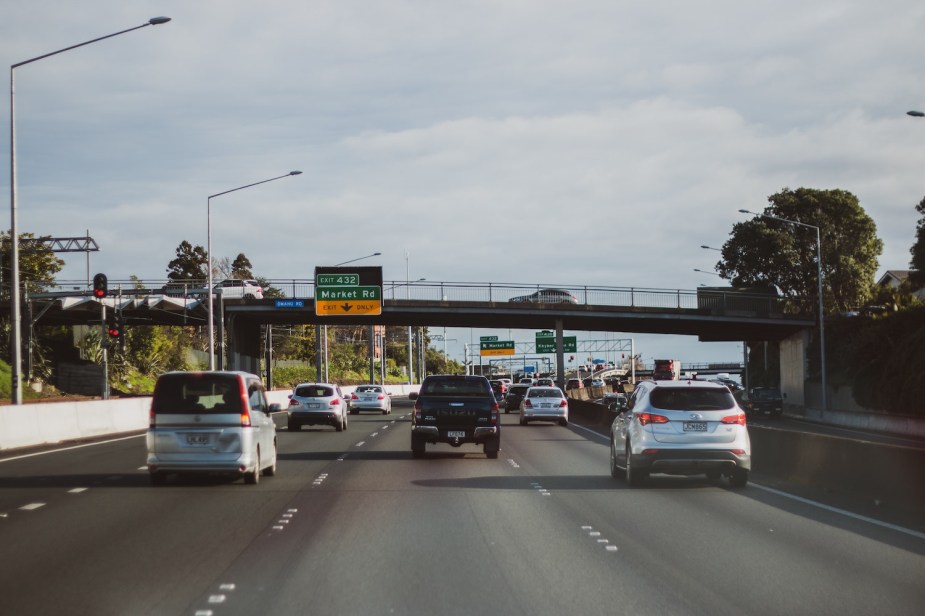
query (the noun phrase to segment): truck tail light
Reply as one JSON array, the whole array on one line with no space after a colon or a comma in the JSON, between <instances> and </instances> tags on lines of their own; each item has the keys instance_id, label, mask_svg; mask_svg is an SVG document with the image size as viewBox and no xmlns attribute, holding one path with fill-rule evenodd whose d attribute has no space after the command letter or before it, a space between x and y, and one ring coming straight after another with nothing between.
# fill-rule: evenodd
<instances>
[{"instance_id":1,"label":"truck tail light","mask_svg":"<svg viewBox=\"0 0 925 616\"><path fill-rule=\"evenodd\" d=\"M746 425L746 415L743 413L739 413L739 414L727 416L722 418L721 423L724 424L736 424L744 426Z\"/></svg>"},{"instance_id":2,"label":"truck tail light","mask_svg":"<svg viewBox=\"0 0 925 616\"><path fill-rule=\"evenodd\" d=\"M668 417L650 413L640 413L636 415L636 417L642 426L650 424L659 424L668 423L669 421Z\"/></svg>"}]
</instances>

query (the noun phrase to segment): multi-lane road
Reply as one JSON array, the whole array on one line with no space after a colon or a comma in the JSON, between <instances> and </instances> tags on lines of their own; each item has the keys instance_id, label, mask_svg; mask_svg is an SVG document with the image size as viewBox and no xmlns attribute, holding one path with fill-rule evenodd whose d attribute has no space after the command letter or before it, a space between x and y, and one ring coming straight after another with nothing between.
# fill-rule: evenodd
<instances>
[{"instance_id":1,"label":"multi-lane road","mask_svg":"<svg viewBox=\"0 0 925 616\"><path fill-rule=\"evenodd\" d=\"M4 614L133 615L418 614L920 614L925 600L925 534L898 526L885 525L762 487L759 476L743 491L699 479L655 476L646 486L634 490L610 477L606 438L580 426L517 425L517 415L505 415L500 459L490 461L478 448L433 446L422 461L409 454L408 400L396 399L393 415L352 415L346 433L323 427L290 434L279 416L280 473L253 486L221 479L172 480L164 487L150 487L144 467L144 437L138 436L0 459L0 611Z\"/></svg>"}]
</instances>

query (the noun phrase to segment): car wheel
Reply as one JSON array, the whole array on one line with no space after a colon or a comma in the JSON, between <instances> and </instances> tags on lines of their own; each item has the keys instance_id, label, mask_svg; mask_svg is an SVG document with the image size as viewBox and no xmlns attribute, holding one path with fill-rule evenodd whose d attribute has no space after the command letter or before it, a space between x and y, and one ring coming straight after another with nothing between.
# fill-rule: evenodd
<instances>
[{"instance_id":1,"label":"car wheel","mask_svg":"<svg viewBox=\"0 0 925 616\"><path fill-rule=\"evenodd\" d=\"M383 409L382 412L383 416L384 415L388 414L389 411L385 409Z\"/></svg>"},{"instance_id":2,"label":"car wheel","mask_svg":"<svg viewBox=\"0 0 925 616\"><path fill-rule=\"evenodd\" d=\"M269 477L275 476L277 473L277 463L278 465L276 445L274 442L273 461L271 465L263 469L263 475Z\"/></svg>"},{"instance_id":3,"label":"car wheel","mask_svg":"<svg viewBox=\"0 0 925 616\"><path fill-rule=\"evenodd\" d=\"M259 483L260 472L260 464L261 464L259 447L256 454L255 467L253 472L246 472L244 475L244 483L246 484L255 485Z\"/></svg>"},{"instance_id":4,"label":"car wheel","mask_svg":"<svg viewBox=\"0 0 925 616\"><path fill-rule=\"evenodd\" d=\"M411 443L412 456L415 458L423 458L425 454L426 448L426 444L424 440L412 434Z\"/></svg>"},{"instance_id":5,"label":"car wheel","mask_svg":"<svg viewBox=\"0 0 925 616\"><path fill-rule=\"evenodd\" d=\"M648 474L646 472L639 469L633 468L631 457L631 451L630 444L627 442L626 454L625 471L624 475L627 483L631 486L638 486L646 479Z\"/></svg>"},{"instance_id":6,"label":"car wheel","mask_svg":"<svg viewBox=\"0 0 925 616\"><path fill-rule=\"evenodd\" d=\"M611 476L616 479L623 479L623 471L618 467L617 462L617 455L615 443L612 439L611 441L610 454L610 468Z\"/></svg>"},{"instance_id":7,"label":"car wheel","mask_svg":"<svg viewBox=\"0 0 925 616\"><path fill-rule=\"evenodd\" d=\"M568 420L564 418L560 418L558 422L560 426L565 427L569 426L568 425Z\"/></svg>"},{"instance_id":8,"label":"car wheel","mask_svg":"<svg viewBox=\"0 0 925 616\"><path fill-rule=\"evenodd\" d=\"M729 476L729 481L730 487L737 488L744 488L748 481L749 472L747 470L740 468L735 468Z\"/></svg>"},{"instance_id":9,"label":"car wheel","mask_svg":"<svg viewBox=\"0 0 925 616\"><path fill-rule=\"evenodd\" d=\"M288 422L287 427L288 431L292 432L296 432L301 430L301 426L290 419Z\"/></svg>"}]
</instances>

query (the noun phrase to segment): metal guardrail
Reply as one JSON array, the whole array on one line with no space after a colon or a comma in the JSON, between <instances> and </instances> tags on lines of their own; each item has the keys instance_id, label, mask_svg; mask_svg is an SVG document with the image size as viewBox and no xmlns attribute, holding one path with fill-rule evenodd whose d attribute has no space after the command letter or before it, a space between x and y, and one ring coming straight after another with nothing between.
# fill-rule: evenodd
<instances>
[{"instance_id":1,"label":"metal guardrail","mask_svg":"<svg viewBox=\"0 0 925 616\"><path fill-rule=\"evenodd\" d=\"M586 305L666 309L698 309L714 314L729 314L736 311L777 317L790 316L804 316L813 314L813 300L789 298L731 290L719 291L714 288L693 290L621 287L469 282L383 281L382 302L409 300L440 302L508 302L513 298L550 288L566 290L575 295L578 304ZM163 294L200 297L206 293L204 281L131 280L126 282L109 280L110 295L127 297ZM265 281L284 298L314 298L314 279L270 279ZM55 287L47 289L45 293L31 294L33 298L88 295L90 290L85 281L59 281Z\"/></svg>"}]
</instances>

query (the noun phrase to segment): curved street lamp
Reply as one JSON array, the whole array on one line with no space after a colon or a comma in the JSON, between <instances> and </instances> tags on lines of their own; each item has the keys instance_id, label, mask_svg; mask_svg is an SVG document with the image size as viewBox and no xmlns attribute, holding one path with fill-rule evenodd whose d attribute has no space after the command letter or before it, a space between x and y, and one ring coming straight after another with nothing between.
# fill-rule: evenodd
<instances>
[{"instance_id":1,"label":"curved street lamp","mask_svg":"<svg viewBox=\"0 0 925 616\"><path fill-rule=\"evenodd\" d=\"M721 274L714 272L703 270L697 268L693 268L693 271L701 273L710 274L716 276L721 276Z\"/></svg>"},{"instance_id":2,"label":"curved street lamp","mask_svg":"<svg viewBox=\"0 0 925 616\"><path fill-rule=\"evenodd\" d=\"M143 24L45 54L11 65L10 70L10 165L11 225L10 229L11 251L11 342L12 351L11 374L12 379L11 396L11 404L22 404L21 377L22 362L21 351L21 314L19 286L20 282L20 261L17 223L16 166L15 111L15 69L42 59L149 26L164 24L172 20L168 17L153 17Z\"/></svg>"},{"instance_id":3,"label":"curved street lamp","mask_svg":"<svg viewBox=\"0 0 925 616\"><path fill-rule=\"evenodd\" d=\"M828 410L827 376L825 342L824 323L822 260L820 228L814 225L754 212L740 208L739 212L779 221L798 226L814 229L816 234L817 254L818 311L820 342L820 363L823 412Z\"/></svg>"},{"instance_id":4,"label":"curved street lamp","mask_svg":"<svg viewBox=\"0 0 925 616\"><path fill-rule=\"evenodd\" d=\"M915 117L925 117L925 112L915 110L907 111L907 115Z\"/></svg>"},{"instance_id":5,"label":"curved street lamp","mask_svg":"<svg viewBox=\"0 0 925 616\"><path fill-rule=\"evenodd\" d=\"M214 335L213 294L213 282L211 248L211 199L226 194L262 184L287 177L301 174L303 172L295 170L283 175L256 182L211 195L207 199L207 284L208 306L208 327L209 349L209 371L215 370Z\"/></svg>"}]
</instances>

